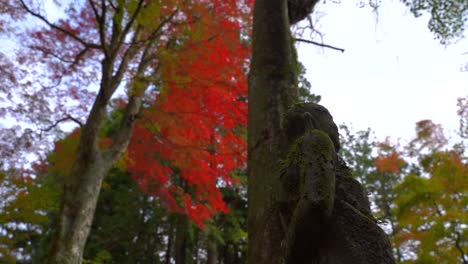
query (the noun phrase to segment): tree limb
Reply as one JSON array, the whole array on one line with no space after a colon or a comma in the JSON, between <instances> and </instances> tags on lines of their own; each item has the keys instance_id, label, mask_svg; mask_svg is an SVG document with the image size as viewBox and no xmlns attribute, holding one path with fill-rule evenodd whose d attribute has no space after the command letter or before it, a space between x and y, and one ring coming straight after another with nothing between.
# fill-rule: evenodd
<instances>
[{"instance_id":1,"label":"tree limb","mask_svg":"<svg viewBox=\"0 0 468 264\"><path fill-rule=\"evenodd\" d=\"M104 54L107 54L106 40L105 35L105 28L106 10L105 5L101 5L101 14L98 12L96 4L92 0L88 0L89 3L92 9L98 23L100 40L101 44Z\"/></svg>"},{"instance_id":2,"label":"tree limb","mask_svg":"<svg viewBox=\"0 0 468 264\"><path fill-rule=\"evenodd\" d=\"M130 46L124 53L120 62L115 72L112 76L109 89L108 92L110 97L114 93L121 81L123 77L129 66L129 61L135 56L138 51L138 47L134 46ZM140 34L140 30L137 28L134 33L133 39L132 42L139 38Z\"/></svg>"},{"instance_id":3,"label":"tree limb","mask_svg":"<svg viewBox=\"0 0 468 264\"><path fill-rule=\"evenodd\" d=\"M293 39L296 41L303 42L311 44L325 48L333 49L334 50L341 51L342 53L346 50L341 48L340 48L326 44L321 43L310 40L309 40L298 38Z\"/></svg>"},{"instance_id":4,"label":"tree limb","mask_svg":"<svg viewBox=\"0 0 468 264\"><path fill-rule=\"evenodd\" d=\"M138 16L143 5L144 0L140 0L136 9L132 15L131 13L131 16L129 20L125 26L122 32L120 37L121 37L119 42L123 42L123 41L130 30L133 24L136 20L137 16Z\"/></svg>"}]
</instances>

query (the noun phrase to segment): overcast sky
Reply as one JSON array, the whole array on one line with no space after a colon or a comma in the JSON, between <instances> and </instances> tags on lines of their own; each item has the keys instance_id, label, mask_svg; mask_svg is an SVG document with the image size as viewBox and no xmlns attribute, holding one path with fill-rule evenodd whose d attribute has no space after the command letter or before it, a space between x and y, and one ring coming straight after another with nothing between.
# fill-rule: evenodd
<instances>
[{"instance_id":1,"label":"overcast sky","mask_svg":"<svg viewBox=\"0 0 468 264\"><path fill-rule=\"evenodd\" d=\"M324 35L324 42L345 49L344 53L337 51L319 48L309 44L301 43L298 48L300 59L307 69L307 77L312 85L312 92L322 96L321 103L329 109L337 123L353 124L354 128L360 130L369 127L376 132L378 138L383 139L388 136L395 140L399 138L407 140L414 136L415 122L424 119L430 119L442 125L447 132L452 132L458 129L458 117L456 113L456 98L468 95L468 73L460 71L461 66L468 61L468 55L462 53L468 52L468 40L463 40L446 47L439 44L427 27L428 16L415 18L400 1L388 1L383 3L377 16L368 8L357 8L354 1L344 1L340 4L329 3L318 6L316 13L320 18L316 26Z\"/></svg>"}]
</instances>

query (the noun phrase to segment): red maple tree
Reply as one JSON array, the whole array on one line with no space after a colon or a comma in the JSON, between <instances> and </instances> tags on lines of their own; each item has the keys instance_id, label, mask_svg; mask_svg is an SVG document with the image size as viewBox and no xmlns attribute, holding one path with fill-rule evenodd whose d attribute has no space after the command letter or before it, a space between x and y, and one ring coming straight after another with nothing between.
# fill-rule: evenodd
<instances>
[{"instance_id":1,"label":"red maple tree","mask_svg":"<svg viewBox=\"0 0 468 264\"><path fill-rule=\"evenodd\" d=\"M201 9L191 14L200 14L199 19L203 27L197 30L197 35L190 38L179 47L177 53L168 55L164 60L166 65L161 73L163 92L157 94L153 105L145 110L141 122L138 122L128 151L128 168L133 177L144 190L157 195L162 198L170 210L185 214L195 221L199 226L203 226L203 221L209 219L213 213L228 211L218 187L233 184L233 179L228 175L236 168L245 167L246 157L246 147L243 135L243 129L246 125L247 107L247 84L245 71L249 52L248 43L242 40L243 20L232 20L238 10L231 7L239 1L213 1L213 6L208 9Z\"/></svg>"}]
</instances>

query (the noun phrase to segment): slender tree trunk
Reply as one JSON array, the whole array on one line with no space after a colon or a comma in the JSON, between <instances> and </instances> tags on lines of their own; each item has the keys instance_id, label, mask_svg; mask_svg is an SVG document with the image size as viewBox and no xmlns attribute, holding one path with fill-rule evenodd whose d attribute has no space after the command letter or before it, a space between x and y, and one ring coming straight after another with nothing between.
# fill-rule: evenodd
<instances>
[{"instance_id":1,"label":"slender tree trunk","mask_svg":"<svg viewBox=\"0 0 468 264\"><path fill-rule=\"evenodd\" d=\"M218 260L218 252L216 243L214 238L210 236L209 237L209 238L207 250L207 264L216 264Z\"/></svg>"},{"instance_id":2,"label":"slender tree trunk","mask_svg":"<svg viewBox=\"0 0 468 264\"><path fill-rule=\"evenodd\" d=\"M199 264L200 260L200 255L201 241L199 232L198 231L194 240L192 251L192 255L193 261L192 263L197 264Z\"/></svg>"},{"instance_id":3,"label":"slender tree trunk","mask_svg":"<svg viewBox=\"0 0 468 264\"><path fill-rule=\"evenodd\" d=\"M166 264L170 264L171 262L171 253L172 249L173 233L173 228L172 221L169 226L168 235L168 239L167 246L165 254L165 259L164 263ZM171 221L170 217L169 216L168 220Z\"/></svg>"},{"instance_id":4,"label":"slender tree trunk","mask_svg":"<svg viewBox=\"0 0 468 264\"><path fill-rule=\"evenodd\" d=\"M130 99L125 115L121 123L120 132L114 139L112 146L106 150L101 150L98 145L99 141L99 129L106 115L106 108L111 95L105 92L109 90L103 81L100 91L92 108L86 124L82 127L79 145L71 173L65 179L63 196L60 213L49 250L45 262L53 264L81 264L86 241L90 231L101 186L103 180L112 166L125 150L128 144L133 130L134 118L140 108L140 100L136 98Z\"/></svg>"},{"instance_id":5,"label":"slender tree trunk","mask_svg":"<svg viewBox=\"0 0 468 264\"><path fill-rule=\"evenodd\" d=\"M175 242L175 264L186 264L187 240L188 224L188 220L186 216L178 215L177 218L177 226Z\"/></svg>"},{"instance_id":6,"label":"slender tree trunk","mask_svg":"<svg viewBox=\"0 0 468 264\"><path fill-rule=\"evenodd\" d=\"M249 95L248 140L249 155L248 166L248 190L248 226L249 238L248 263L263 264L280 264L282 251L280 245L285 235L285 231L280 221L277 205L278 192L280 187L279 180L279 161L286 151L281 143L283 137L281 130L285 113L297 96L296 79L295 71L296 63L292 50L286 0L256 0L254 10L253 43L253 54L251 67L249 75Z\"/></svg>"}]
</instances>

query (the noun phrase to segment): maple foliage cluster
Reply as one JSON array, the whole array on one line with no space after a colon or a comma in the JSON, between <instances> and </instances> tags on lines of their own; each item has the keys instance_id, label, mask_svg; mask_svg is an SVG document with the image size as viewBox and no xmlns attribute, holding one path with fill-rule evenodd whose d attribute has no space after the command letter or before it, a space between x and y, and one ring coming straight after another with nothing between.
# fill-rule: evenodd
<instances>
[{"instance_id":1,"label":"maple foliage cluster","mask_svg":"<svg viewBox=\"0 0 468 264\"><path fill-rule=\"evenodd\" d=\"M401 154L397 151L395 146L393 146L388 140L378 144L379 153L375 161L375 165L379 173L383 174L386 173L400 173L401 169L405 164L405 162L401 156Z\"/></svg>"},{"instance_id":2,"label":"maple foliage cluster","mask_svg":"<svg viewBox=\"0 0 468 264\"><path fill-rule=\"evenodd\" d=\"M229 212L218 187L231 185L236 182L229 175L234 169L246 167L246 146L242 131L246 127L247 107L247 85L245 69L249 52L248 43L243 43L241 36L242 25L240 20L233 20L239 11L231 6L238 4L238 1L211 1L211 6L201 6L187 14L191 16L198 16L201 24L198 29L189 29L197 32L196 36L187 40L178 48L177 53L168 54L162 59L165 66L161 72L161 85L164 91L157 95L153 106L144 110L142 119L137 124L127 154L128 171L143 190L161 197L168 209L187 215L200 226L216 212Z\"/></svg>"}]
</instances>

